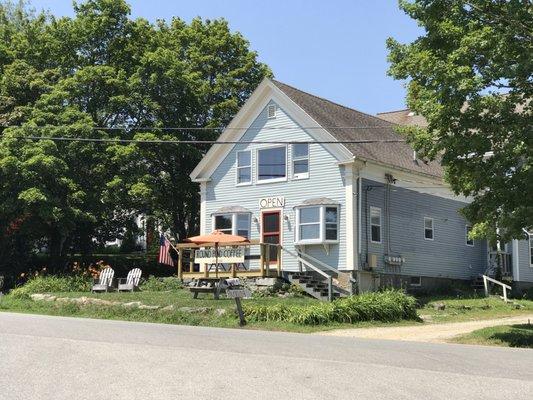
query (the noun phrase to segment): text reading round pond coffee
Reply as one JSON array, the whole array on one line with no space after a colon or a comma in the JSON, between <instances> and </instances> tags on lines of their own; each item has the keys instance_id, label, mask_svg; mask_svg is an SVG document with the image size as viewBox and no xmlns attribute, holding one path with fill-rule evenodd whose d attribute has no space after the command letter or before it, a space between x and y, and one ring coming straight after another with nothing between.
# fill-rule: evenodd
<instances>
[{"instance_id":1,"label":"text reading round pond coffee","mask_svg":"<svg viewBox=\"0 0 533 400\"><path fill-rule=\"evenodd\" d=\"M217 262L222 263L244 263L244 251L242 247L237 248L218 248L218 254L215 253L215 249L200 249L195 251L195 262L200 263L212 264Z\"/></svg>"}]
</instances>

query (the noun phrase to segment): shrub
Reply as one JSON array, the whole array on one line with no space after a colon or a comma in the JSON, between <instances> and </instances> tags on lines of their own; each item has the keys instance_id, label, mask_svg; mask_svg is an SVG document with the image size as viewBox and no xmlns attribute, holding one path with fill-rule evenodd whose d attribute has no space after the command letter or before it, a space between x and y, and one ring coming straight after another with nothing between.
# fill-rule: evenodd
<instances>
[{"instance_id":1,"label":"shrub","mask_svg":"<svg viewBox=\"0 0 533 400\"><path fill-rule=\"evenodd\" d=\"M36 293L63 292L78 292L89 291L91 288L91 279L87 277L75 275L71 276L60 276L51 275L47 276L36 276L29 279L24 285L14 289L10 292L13 297L24 297L31 294Z\"/></svg>"},{"instance_id":2,"label":"shrub","mask_svg":"<svg viewBox=\"0 0 533 400\"><path fill-rule=\"evenodd\" d=\"M308 306L289 306L284 304L264 305L244 304L244 313L250 320L259 321L278 321L289 322L301 325L315 325L333 323L352 323L366 321L375 321L392 322L419 318L416 312L416 299L396 290L387 290L382 292L372 292L336 300L330 303L323 302Z\"/></svg>"},{"instance_id":3,"label":"shrub","mask_svg":"<svg viewBox=\"0 0 533 400\"><path fill-rule=\"evenodd\" d=\"M183 288L182 282L176 277L172 277L158 278L151 275L146 281L142 282L140 286L141 290L148 291L153 291L157 292L166 291L175 291Z\"/></svg>"}]
</instances>

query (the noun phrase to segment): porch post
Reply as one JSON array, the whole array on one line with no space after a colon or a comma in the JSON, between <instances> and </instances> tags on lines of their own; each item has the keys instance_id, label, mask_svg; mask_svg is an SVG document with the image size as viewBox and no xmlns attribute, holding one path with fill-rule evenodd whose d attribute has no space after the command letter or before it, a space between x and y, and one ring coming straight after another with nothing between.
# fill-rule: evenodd
<instances>
[{"instance_id":1,"label":"porch post","mask_svg":"<svg viewBox=\"0 0 533 400\"><path fill-rule=\"evenodd\" d=\"M183 255L184 249L182 248L180 248L178 252L178 276L180 280L183 280Z\"/></svg>"}]
</instances>

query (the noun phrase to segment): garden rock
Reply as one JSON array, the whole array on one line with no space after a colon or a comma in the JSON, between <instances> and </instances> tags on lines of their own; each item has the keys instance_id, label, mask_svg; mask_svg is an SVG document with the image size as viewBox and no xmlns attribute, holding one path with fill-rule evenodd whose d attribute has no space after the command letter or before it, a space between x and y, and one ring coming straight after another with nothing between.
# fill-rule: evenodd
<instances>
[{"instance_id":1,"label":"garden rock","mask_svg":"<svg viewBox=\"0 0 533 400\"><path fill-rule=\"evenodd\" d=\"M225 309L216 309L215 311L215 315L218 317L220 317L224 316L227 312L227 310Z\"/></svg>"},{"instance_id":2,"label":"garden rock","mask_svg":"<svg viewBox=\"0 0 533 400\"><path fill-rule=\"evenodd\" d=\"M173 306L175 305L169 305L160 309L162 310L160 311L173 311L175 307Z\"/></svg>"},{"instance_id":3,"label":"garden rock","mask_svg":"<svg viewBox=\"0 0 533 400\"><path fill-rule=\"evenodd\" d=\"M197 313L205 313L209 312L210 308L208 307L181 307L177 309L179 310L178 311L185 313L192 313L190 314Z\"/></svg>"},{"instance_id":4,"label":"garden rock","mask_svg":"<svg viewBox=\"0 0 533 400\"><path fill-rule=\"evenodd\" d=\"M143 304L139 301L132 301L134 302L123 303L122 306L128 308L136 308L141 306Z\"/></svg>"},{"instance_id":5,"label":"garden rock","mask_svg":"<svg viewBox=\"0 0 533 400\"><path fill-rule=\"evenodd\" d=\"M30 297L32 300L37 301L54 301L56 300L56 296L51 295L47 294L31 294Z\"/></svg>"},{"instance_id":6,"label":"garden rock","mask_svg":"<svg viewBox=\"0 0 533 400\"><path fill-rule=\"evenodd\" d=\"M142 305L138 306L138 309L149 310L155 310L160 308L161 307L157 305L153 305L153 306L141 304Z\"/></svg>"},{"instance_id":7,"label":"garden rock","mask_svg":"<svg viewBox=\"0 0 533 400\"><path fill-rule=\"evenodd\" d=\"M444 303L435 303L433 306L435 310L440 311L441 311L445 310L446 306Z\"/></svg>"}]
</instances>

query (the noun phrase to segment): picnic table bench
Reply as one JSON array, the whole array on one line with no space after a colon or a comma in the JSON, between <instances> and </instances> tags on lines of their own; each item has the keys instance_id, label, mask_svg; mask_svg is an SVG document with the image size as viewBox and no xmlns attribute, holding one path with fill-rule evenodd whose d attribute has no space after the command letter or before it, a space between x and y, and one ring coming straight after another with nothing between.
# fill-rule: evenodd
<instances>
[{"instance_id":1,"label":"picnic table bench","mask_svg":"<svg viewBox=\"0 0 533 400\"><path fill-rule=\"evenodd\" d=\"M194 286L190 286L189 289L193 294L193 298L197 299L199 293L213 293L214 299L218 300L219 298L221 288L221 284L223 280L222 278L200 278L196 280L196 281Z\"/></svg>"}]
</instances>

